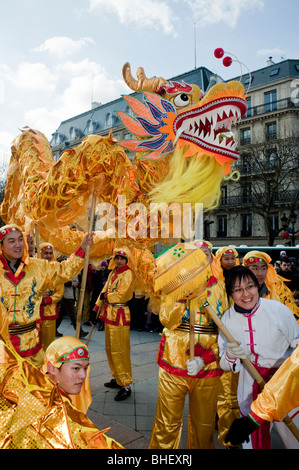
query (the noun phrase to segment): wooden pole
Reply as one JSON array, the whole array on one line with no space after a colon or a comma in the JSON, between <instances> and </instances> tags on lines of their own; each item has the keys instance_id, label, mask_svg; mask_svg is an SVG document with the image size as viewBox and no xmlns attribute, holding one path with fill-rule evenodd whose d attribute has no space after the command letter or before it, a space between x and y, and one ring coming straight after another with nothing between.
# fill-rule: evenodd
<instances>
[{"instance_id":1,"label":"wooden pole","mask_svg":"<svg viewBox=\"0 0 299 470\"><path fill-rule=\"evenodd\" d=\"M35 242L37 258L40 258L40 250L39 248L40 244L39 233L39 229L36 223L35 226Z\"/></svg>"},{"instance_id":2,"label":"wooden pole","mask_svg":"<svg viewBox=\"0 0 299 470\"><path fill-rule=\"evenodd\" d=\"M189 311L189 315L190 333L190 361L193 360L194 360L194 339L195 335L194 330L195 318L195 314L194 309L191 309L191 301L189 298L187 301L187 306Z\"/></svg>"},{"instance_id":3,"label":"wooden pole","mask_svg":"<svg viewBox=\"0 0 299 470\"><path fill-rule=\"evenodd\" d=\"M239 345L235 339L232 336L229 331L217 315L212 307L206 301L203 306L209 314L215 323L222 332L229 342L236 343L234 344ZM244 364L255 380L256 380L262 389L266 383L262 377L254 366L247 357L245 359L241 359ZM298 441L299 441L299 431L295 424L287 414L283 419L283 421Z\"/></svg>"},{"instance_id":4,"label":"wooden pole","mask_svg":"<svg viewBox=\"0 0 299 470\"><path fill-rule=\"evenodd\" d=\"M94 329L96 324L96 322L98 318L102 305L103 302L102 301L99 305L99 306L96 317L95 322L94 322L87 338L86 345L88 346L89 343Z\"/></svg>"},{"instance_id":5,"label":"wooden pole","mask_svg":"<svg viewBox=\"0 0 299 470\"><path fill-rule=\"evenodd\" d=\"M87 246L85 251L84 266L82 275L82 279L79 298L77 311L76 330L76 336L77 340L80 336L82 312L83 308L84 299L86 284L88 268L89 260L89 253L91 247ZM91 234L93 229L94 217L95 213L96 201L96 192L97 191L93 190L90 211L88 233Z\"/></svg>"}]
</instances>

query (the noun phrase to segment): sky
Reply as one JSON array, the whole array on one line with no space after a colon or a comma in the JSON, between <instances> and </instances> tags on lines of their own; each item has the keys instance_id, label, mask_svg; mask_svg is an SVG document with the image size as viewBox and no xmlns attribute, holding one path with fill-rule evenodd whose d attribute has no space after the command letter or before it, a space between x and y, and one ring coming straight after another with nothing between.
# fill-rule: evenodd
<instances>
[{"instance_id":1,"label":"sky","mask_svg":"<svg viewBox=\"0 0 299 470\"><path fill-rule=\"evenodd\" d=\"M148 77L159 76L168 79L202 66L226 79L240 75L240 64L235 60L229 68L224 67L221 60L214 58L214 48L221 47L236 58L252 71L265 67L270 55L275 63L287 59L298 59L298 22L299 0L181 0L50 0L10 0L1 4L0 29L0 175L9 160L11 143L23 127L28 126L44 133L49 140L62 121L89 110L93 100L103 104L131 92L124 83L121 70L124 63L130 62L134 77L139 66L143 67Z\"/></svg>"}]
</instances>

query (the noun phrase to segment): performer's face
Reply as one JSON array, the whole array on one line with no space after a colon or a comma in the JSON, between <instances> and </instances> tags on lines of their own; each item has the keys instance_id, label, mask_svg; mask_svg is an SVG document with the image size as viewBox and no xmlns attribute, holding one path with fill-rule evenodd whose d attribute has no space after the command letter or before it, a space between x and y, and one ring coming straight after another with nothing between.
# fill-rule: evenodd
<instances>
[{"instance_id":1,"label":"performer's face","mask_svg":"<svg viewBox=\"0 0 299 470\"><path fill-rule=\"evenodd\" d=\"M258 263L256 264L250 265L248 266L251 271L253 272L258 280L260 287L264 283L267 273L268 268L266 263Z\"/></svg>"},{"instance_id":2,"label":"performer's face","mask_svg":"<svg viewBox=\"0 0 299 470\"><path fill-rule=\"evenodd\" d=\"M48 372L52 380L59 385L62 390L71 395L75 395L80 393L82 387L87 375L87 371L89 364L88 360L78 361L73 362L67 362L62 364L60 368L56 368L50 363L48 363Z\"/></svg>"},{"instance_id":3,"label":"performer's face","mask_svg":"<svg viewBox=\"0 0 299 470\"><path fill-rule=\"evenodd\" d=\"M6 236L2 243L2 250L3 254L7 260L13 263L15 263L18 259L22 258L22 257L24 250L24 239L22 233L18 232L13 232Z\"/></svg>"},{"instance_id":4,"label":"performer's face","mask_svg":"<svg viewBox=\"0 0 299 470\"><path fill-rule=\"evenodd\" d=\"M33 239L27 238L28 249L30 257L33 257L35 254L35 247Z\"/></svg>"},{"instance_id":5,"label":"performer's face","mask_svg":"<svg viewBox=\"0 0 299 470\"><path fill-rule=\"evenodd\" d=\"M51 249L45 249L41 250L41 258L44 259L49 260L47 261L52 261L53 257L53 250Z\"/></svg>"},{"instance_id":6,"label":"performer's face","mask_svg":"<svg viewBox=\"0 0 299 470\"><path fill-rule=\"evenodd\" d=\"M127 264L127 259L125 257L118 255L116 256L115 256L114 260L117 266L117 267L121 267Z\"/></svg>"},{"instance_id":7,"label":"performer's face","mask_svg":"<svg viewBox=\"0 0 299 470\"><path fill-rule=\"evenodd\" d=\"M223 269L228 270L235 266L236 262L235 254L233 253L231 254L226 254L221 257L221 265Z\"/></svg>"},{"instance_id":8,"label":"performer's face","mask_svg":"<svg viewBox=\"0 0 299 470\"><path fill-rule=\"evenodd\" d=\"M233 288L231 296L235 304L244 309L248 310L253 309L258 301L259 297L258 287L254 284L253 280L247 277L241 279L237 279Z\"/></svg>"},{"instance_id":9,"label":"performer's face","mask_svg":"<svg viewBox=\"0 0 299 470\"><path fill-rule=\"evenodd\" d=\"M210 251L207 247L201 246L200 248L206 255L210 264L212 263L212 256Z\"/></svg>"}]
</instances>

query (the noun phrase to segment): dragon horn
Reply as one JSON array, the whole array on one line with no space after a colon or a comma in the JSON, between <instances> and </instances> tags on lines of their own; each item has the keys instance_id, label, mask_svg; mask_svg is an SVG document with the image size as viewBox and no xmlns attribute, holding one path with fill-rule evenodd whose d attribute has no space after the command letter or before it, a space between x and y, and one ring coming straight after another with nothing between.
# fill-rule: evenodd
<instances>
[{"instance_id":1,"label":"dragon horn","mask_svg":"<svg viewBox=\"0 0 299 470\"><path fill-rule=\"evenodd\" d=\"M151 92L157 92L162 85L169 83L165 79L161 77L157 78L158 77L147 78L145 74L144 70L141 66L137 70L137 75L138 81L134 79L131 73L131 69L130 65L127 61L123 66L122 71L123 77L125 82L129 88L136 92L146 91Z\"/></svg>"}]
</instances>

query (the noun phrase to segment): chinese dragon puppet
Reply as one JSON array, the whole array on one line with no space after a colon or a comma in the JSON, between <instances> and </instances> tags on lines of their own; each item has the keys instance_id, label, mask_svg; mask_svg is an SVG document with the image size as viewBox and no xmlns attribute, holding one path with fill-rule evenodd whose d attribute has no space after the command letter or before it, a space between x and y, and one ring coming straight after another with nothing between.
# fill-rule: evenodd
<instances>
[{"instance_id":1,"label":"chinese dragon puppet","mask_svg":"<svg viewBox=\"0 0 299 470\"><path fill-rule=\"evenodd\" d=\"M123 96L131 110L129 115L118 111L119 117L134 139L116 142L111 133L106 137L89 134L78 147L64 150L59 160L54 162L49 143L44 135L36 130L25 128L13 142L4 199L0 215L5 223L16 223L28 233L37 227L41 238L53 245L58 252L68 255L72 253L81 241L88 225L88 210L91 193L96 192L97 206L107 208L105 220L115 220L115 232L95 229L94 245L90 251L90 259L102 259L111 255L116 244L129 245L135 260L135 270L146 273L145 264L153 258L151 250L156 243L164 240L161 234L161 219L156 221L158 235L153 239L150 235L150 204L191 204L201 203L205 211L217 207L222 180L232 172L230 166L239 156L230 129L246 112L245 90L239 81L215 84L205 94L195 85L168 81L162 78L147 78L142 67L137 69L137 79L133 78L129 62L123 66L123 76L126 83L134 92L142 93L142 100L133 95ZM145 216L137 215L130 210L135 204L140 204L147 209ZM130 236L127 230L120 240L119 233L120 222L127 228L134 226L134 235ZM125 150L136 153L131 161ZM173 234L173 227L170 222L170 241ZM120 196L124 202L120 211Z\"/></svg>"}]
</instances>

